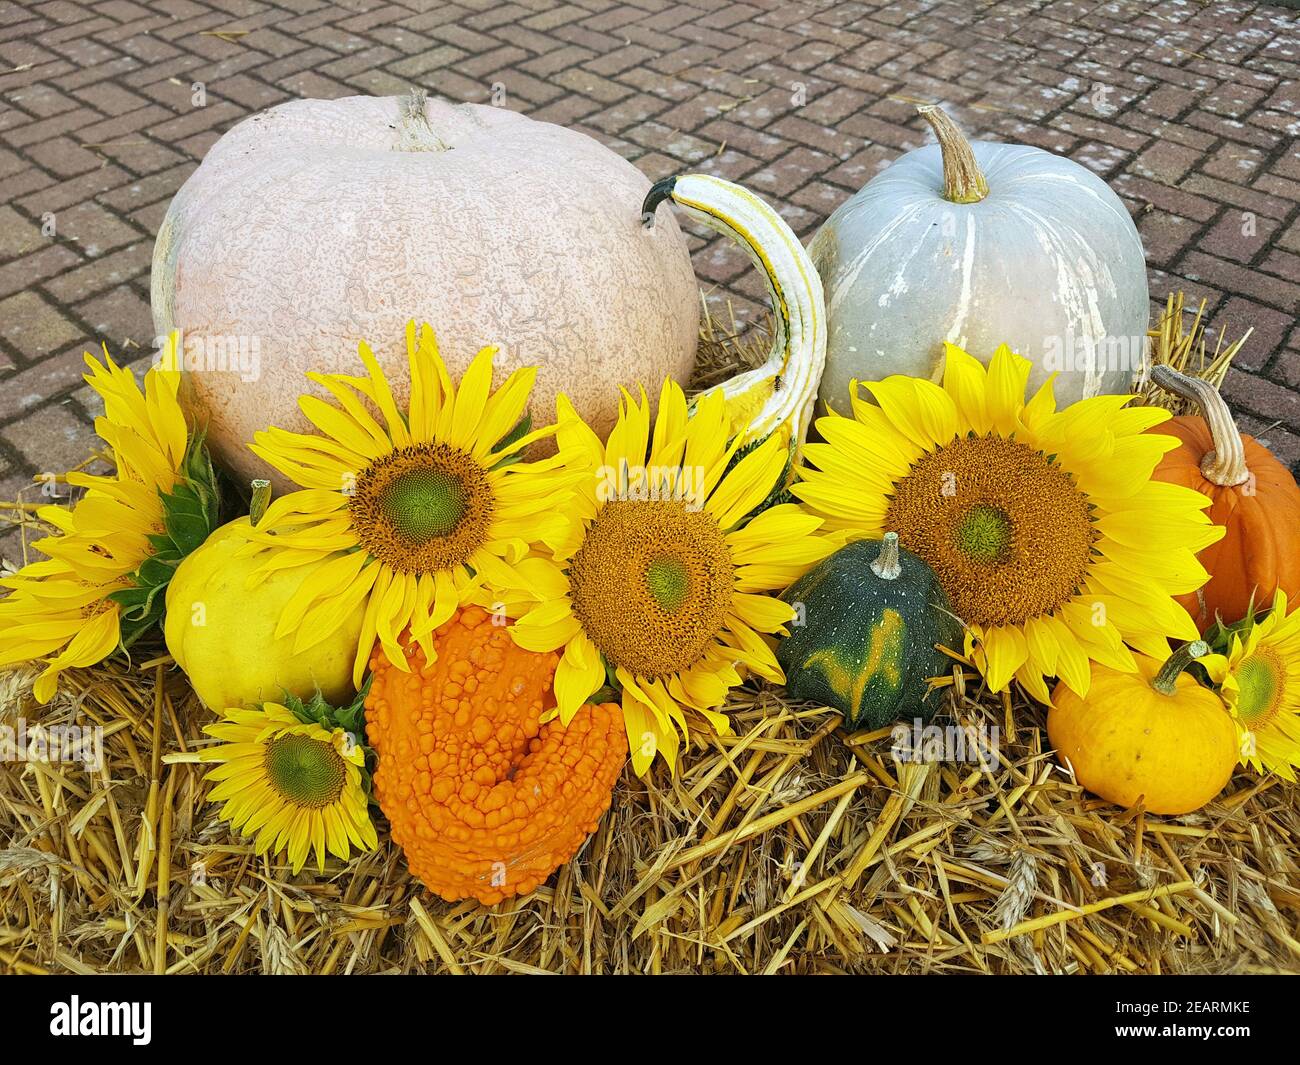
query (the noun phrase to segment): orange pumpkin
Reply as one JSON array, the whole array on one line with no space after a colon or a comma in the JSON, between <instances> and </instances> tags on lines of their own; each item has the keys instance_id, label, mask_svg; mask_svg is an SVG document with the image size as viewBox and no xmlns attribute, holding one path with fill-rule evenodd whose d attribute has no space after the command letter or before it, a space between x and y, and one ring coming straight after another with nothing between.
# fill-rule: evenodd
<instances>
[{"instance_id":1,"label":"orange pumpkin","mask_svg":"<svg viewBox=\"0 0 1300 1065\"><path fill-rule=\"evenodd\" d=\"M1080 786L1110 802L1129 808L1141 802L1149 813L1168 815L1187 814L1205 805L1225 788L1238 762L1237 728L1221 697L1184 672L1192 662L1210 651L1205 641L1195 641L1175 651L1165 663L1136 654L1136 672L1125 673L1094 662L1087 696L1081 698L1063 683L1057 685L1047 720L1048 739L1063 764L1070 766Z\"/></svg>"},{"instance_id":2,"label":"orange pumpkin","mask_svg":"<svg viewBox=\"0 0 1300 1065\"><path fill-rule=\"evenodd\" d=\"M1199 591L1179 598L1203 633L1220 617L1228 624L1246 616L1253 596L1256 606L1270 604L1278 587L1290 598L1300 596L1300 488L1289 470L1260 443L1239 432L1222 397L1208 381L1184 375L1166 366L1155 366L1151 379L1165 390L1197 404L1202 414L1176 417L1153 428L1151 432L1175 436L1181 445L1165 455L1155 471L1155 478L1199 490L1212 500L1208 513L1212 521L1226 528L1225 536L1199 553L1199 561L1212 576Z\"/></svg>"},{"instance_id":3,"label":"orange pumpkin","mask_svg":"<svg viewBox=\"0 0 1300 1065\"><path fill-rule=\"evenodd\" d=\"M379 759L373 789L413 875L448 902L473 897L488 906L510 896L528 894L577 852L610 804L612 789L628 754L621 707L612 704L582 706L566 728L557 720L541 721L554 703L551 693L557 657L519 649L503 627L476 606L460 610L433 634L436 661L430 662L415 644L406 644L409 672L394 667L380 649L372 657L373 680L365 702L368 738Z\"/></svg>"}]
</instances>

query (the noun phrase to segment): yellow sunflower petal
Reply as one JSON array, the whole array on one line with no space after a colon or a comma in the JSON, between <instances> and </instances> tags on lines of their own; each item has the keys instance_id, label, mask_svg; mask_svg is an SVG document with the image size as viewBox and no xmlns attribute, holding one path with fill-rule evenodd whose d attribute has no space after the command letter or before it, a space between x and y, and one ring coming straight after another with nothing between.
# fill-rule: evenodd
<instances>
[{"instance_id":1,"label":"yellow sunflower petal","mask_svg":"<svg viewBox=\"0 0 1300 1065\"><path fill-rule=\"evenodd\" d=\"M605 681L605 669L597 649L583 633L579 632L568 641L555 673L554 689L561 722L567 726L577 711Z\"/></svg>"}]
</instances>

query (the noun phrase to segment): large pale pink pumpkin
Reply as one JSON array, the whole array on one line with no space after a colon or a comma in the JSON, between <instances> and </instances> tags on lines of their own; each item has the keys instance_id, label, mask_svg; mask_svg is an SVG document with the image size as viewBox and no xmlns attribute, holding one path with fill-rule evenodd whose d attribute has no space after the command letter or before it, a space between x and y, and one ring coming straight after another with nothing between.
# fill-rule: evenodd
<instances>
[{"instance_id":1,"label":"large pale pink pumpkin","mask_svg":"<svg viewBox=\"0 0 1300 1065\"><path fill-rule=\"evenodd\" d=\"M430 322L453 374L463 370L481 346L499 345L498 380L522 364L540 366L532 408L536 425L553 420L555 394L562 389L600 432L614 424L619 385L643 382L655 393L666 374L685 384L694 364L699 301L685 239L669 217L650 230L641 225L640 206L651 184L636 168L589 136L494 107L427 101L419 97L291 101L254 116L225 133L177 194L160 229L153 259L152 306L158 335L181 329L193 396L209 423L209 441L217 458L239 477L270 476L281 490L288 485L245 448L255 431L274 425L301 430L308 428L296 405L298 394L315 389L302 375L308 370L360 371L357 342L369 341L402 399L408 386L404 332L408 319Z\"/></svg>"}]
</instances>

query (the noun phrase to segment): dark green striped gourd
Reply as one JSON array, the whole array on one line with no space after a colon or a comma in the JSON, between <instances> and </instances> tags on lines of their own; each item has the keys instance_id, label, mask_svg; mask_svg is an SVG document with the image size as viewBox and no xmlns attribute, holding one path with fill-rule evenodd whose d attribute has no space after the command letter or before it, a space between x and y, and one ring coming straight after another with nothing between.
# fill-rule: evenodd
<instances>
[{"instance_id":1,"label":"dark green striped gourd","mask_svg":"<svg viewBox=\"0 0 1300 1065\"><path fill-rule=\"evenodd\" d=\"M961 629L933 570L920 557L899 547L897 534L890 532L880 541L856 541L837 551L795 583L782 597L800 612L776 650L791 696L821 703L843 712L847 728L878 728L898 719L930 718L938 707L938 695L927 696L927 679L947 673L953 662L934 645L961 649Z\"/></svg>"}]
</instances>

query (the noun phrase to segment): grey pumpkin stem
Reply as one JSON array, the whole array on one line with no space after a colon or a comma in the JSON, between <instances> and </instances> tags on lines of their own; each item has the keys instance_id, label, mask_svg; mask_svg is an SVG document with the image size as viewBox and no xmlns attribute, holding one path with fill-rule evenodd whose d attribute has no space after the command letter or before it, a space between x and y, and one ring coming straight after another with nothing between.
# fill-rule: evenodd
<instances>
[{"instance_id":1,"label":"grey pumpkin stem","mask_svg":"<svg viewBox=\"0 0 1300 1065\"><path fill-rule=\"evenodd\" d=\"M426 114L427 90L414 86L401 98L397 140L393 150L407 152L447 151L450 147L438 137L430 125Z\"/></svg>"},{"instance_id":2,"label":"grey pumpkin stem","mask_svg":"<svg viewBox=\"0 0 1300 1065\"><path fill-rule=\"evenodd\" d=\"M270 481L265 479L254 479L251 483L252 490L249 513L250 526L255 528L260 522L264 516L270 503L272 493Z\"/></svg>"},{"instance_id":3,"label":"grey pumpkin stem","mask_svg":"<svg viewBox=\"0 0 1300 1065\"><path fill-rule=\"evenodd\" d=\"M989 195L989 187L976 159L971 145L950 116L936 105L922 105L916 109L932 128L940 147L944 178L944 198L951 202L967 204L981 201Z\"/></svg>"},{"instance_id":4,"label":"grey pumpkin stem","mask_svg":"<svg viewBox=\"0 0 1300 1065\"><path fill-rule=\"evenodd\" d=\"M892 581L901 575L901 564L899 554L899 539L897 533L891 531L884 534L879 552L875 560L870 564L870 568L879 578Z\"/></svg>"},{"instance_id":5,"label":"grey pumpkin stem","mask_svg":"<svg viewBox=\"0 0 1300 1065\"><path fill-rule=\"evenodd\" d=\"M1152 381L1161 389L1196 405L1209 428L1215 448L1202 458L1200 468L1206 479L1219 486L1230 487L1245 483L1251 475L1246 462L1244 444L1225 401L1211 382L1181 373L1169 366L1161 364L1152 367L1150 375Z\"/></svg>"},{"instance_id":6,"label":"grey pumpkin stem","mask_svg":"<svg viewBox=\"0 0 1300 1065\"><path fill-rule=\"evenodd\" d=\"M1195 640L1184 645L1174 652L1161 668L1152 682L1152 687L1163 695L1172 696L1176 694L1178 677L1190 666L1193 661L1202 657L1209 653L1210 647L1204 640Z\"/></svg>"}]
</instances>

